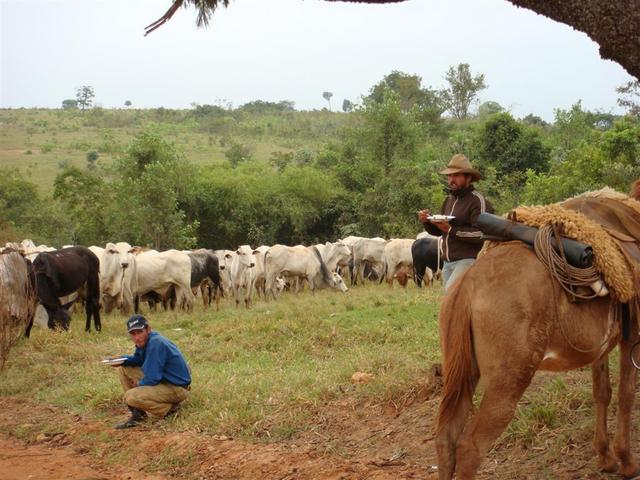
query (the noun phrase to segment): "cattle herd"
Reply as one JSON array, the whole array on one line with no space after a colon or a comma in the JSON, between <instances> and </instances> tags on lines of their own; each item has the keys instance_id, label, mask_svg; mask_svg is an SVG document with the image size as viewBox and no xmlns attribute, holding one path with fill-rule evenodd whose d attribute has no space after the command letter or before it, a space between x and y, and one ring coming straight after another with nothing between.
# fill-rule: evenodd
<instances>
[{"instance_id":1,"label":"cattle herd","mask_svg":"<svg viewBox=\"0 0 640 480\"><path fill-rule=\"evenodd\" d=\"M86 330L90 330L92 318L95 330L101 330L100 311L109 312L117 309L124 315L140 311L140 302L147 302L153 310L159 302L165 308L177 308L192 311L196 296L200 295L206 308L214 302L219 309L220 297L233 297L237 306L243 304L249 308L257 295L265 300L278 298L284 289L300 292L306 282L312 292L323 287L344 292L348 290L345 280L351 285L364 284L365 280L386 282L391 286L395 278L404 288L411 277L419 287L424 282L430 284L442 265L440 243L436 237L421 232L416 239L395 239L369 238L350 236L335 242L306 246L273 245L254 248L244 244L233 250L200 249L183 251L173 249L160 252L149 248L133 246L125 242L108 243L103 247L66 246L60 249L35 245L29 239L19 243L7 243L0 258L14 251L21 254L27 267L22 274L32 287L33 301L40 305L36 309L36 322L55 328L69 329L69 309L75 304L84 304L86 316ZM8 277L0 282L5 287L22 283ZM26 332L28 337L33 322L32 318Z\"/></svg>"}]
</instances>

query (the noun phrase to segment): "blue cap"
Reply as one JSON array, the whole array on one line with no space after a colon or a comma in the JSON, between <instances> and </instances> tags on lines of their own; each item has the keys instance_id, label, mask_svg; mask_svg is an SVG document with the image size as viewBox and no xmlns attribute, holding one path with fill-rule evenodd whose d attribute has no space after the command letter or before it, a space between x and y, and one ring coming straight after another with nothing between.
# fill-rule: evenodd
<instances>
[{"instance_id":1,"label":"blue cap","mask_svg":"<svg viewBox=\"0 0 640 480\"><path fill-rule=\"evenodd\" d=\"M127 327L129 333L134 330L144 329L149 326L148 322L144 316L137 314L130 316L126 323Z\"/></svg>"}]
</instances>

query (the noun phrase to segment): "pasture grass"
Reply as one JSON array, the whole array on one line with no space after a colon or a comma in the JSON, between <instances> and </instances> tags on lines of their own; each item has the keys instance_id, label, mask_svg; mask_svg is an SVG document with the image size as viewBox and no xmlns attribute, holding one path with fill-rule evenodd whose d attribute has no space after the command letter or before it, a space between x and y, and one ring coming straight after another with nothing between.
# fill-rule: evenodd
<instances>
[{"instance_id":1,"label":"pasture grass","mask_svg":"<svg viewBox=\"0 0 640 480\"><path fill-rule=\"evenodd\" d=\"M294 152L303 147L317 153L328 139L332 138L339 127L355 120L338 112L296 112L290 116L249 115L245 121L231 121L215 126L209 126L206 118L198 121L191 117L189 110L172 110L165 120L153 110L94 109L85 112L50 109L0 109L0 166L18 169L46 195L52 194L54 178L67 165L83 169L87 167L86 153L92 149L99 153L98 165L108 167L137 135L152 125L168 141L175 143L188 161L196 165L221 164L227 162L225 153L233 143L243 144L251 151L253 158L267 161L274 152Z\"/></svg>"},{"instance_id":2,"label":"pasture grass","mask_svg":"<svg viewBox=\"0 0 640 480\"><path fill-rule=\"evenodd\" d=\"M423 379L431 364L439 359L437 315L441 289L389 289L385 286L372 285L342 294L332 291L283 295L278 301L256 301L251 309L236 308L229 299L224 301L220 311L206 310L197 303L193 313L175 312L147 312L153 328L174 341L186 356L192 369L193 388L181 414L165 427L235 437L274 440L288 438L305 429L310 418L324 403L347 395L358 401L384 402L394 399ZM133 352L133 346L126 334L123 317L118 314L104 315L102 333L84 333L84 315L76 312L69 332L54 332L35 328L31 339L22 341L10 354L0 386L0 395L25 397L52 404L89 417L118 419L125 414L121 389L115 372L98 362L107 355ZM374 374L374 380L370 384L354 385L350 377L357 371Z\"/></svg>"}]
</instances>

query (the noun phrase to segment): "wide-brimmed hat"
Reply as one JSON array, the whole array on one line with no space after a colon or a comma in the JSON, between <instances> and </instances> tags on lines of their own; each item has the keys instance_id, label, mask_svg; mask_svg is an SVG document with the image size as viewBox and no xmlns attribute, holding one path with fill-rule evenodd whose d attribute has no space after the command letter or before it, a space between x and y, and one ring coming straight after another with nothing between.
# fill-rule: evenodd
<instances>
[{"instance_id":1,"label":"wide-brimmed hat","mask_svg":"<svg viewBox=\"0 0 640 480\"><path fill-rule=\"evenodd\" d=\"M445 175L459 173L470 174L474 180L471 181L476 181L482 178L480 172L472 167L470 162L466 156L462 154L455 154L448 163L447 168L438 173Z\"/></svg>"}]
</instances>

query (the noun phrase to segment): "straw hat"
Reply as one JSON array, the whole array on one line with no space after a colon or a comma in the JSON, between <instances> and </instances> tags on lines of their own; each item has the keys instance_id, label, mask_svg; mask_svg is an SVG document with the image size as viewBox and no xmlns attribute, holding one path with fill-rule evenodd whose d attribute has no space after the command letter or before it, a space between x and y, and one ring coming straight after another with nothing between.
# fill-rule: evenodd
<instances>
[{"instance_id":1,"label":"straw hat","mask_svg":"<svg viewBox=\"0 0 640 480\"><path fill-rule=\"evenodd\" d=\"M472 167L469 160L465 155L461 154L455 154L451 159L446 168L438 173L445 175L459 173L470 174L474 180L471 181L476 181L482 179L480 172Z\"/></svg>"}]
</instances>

